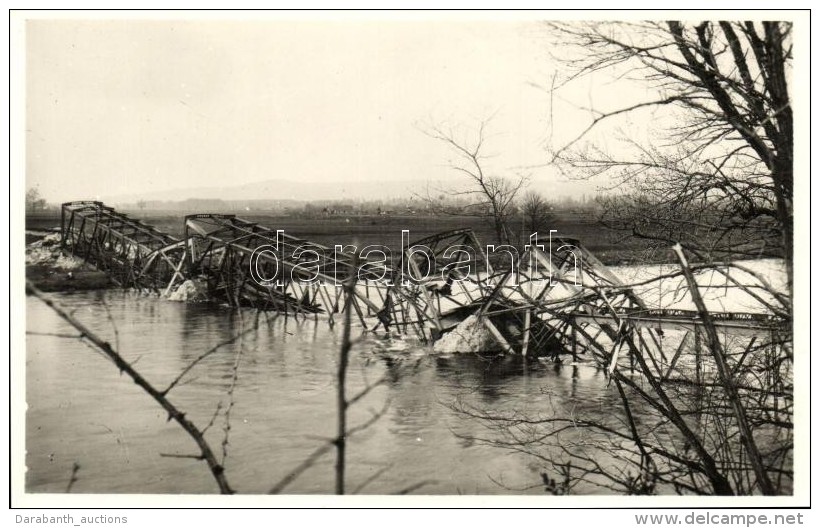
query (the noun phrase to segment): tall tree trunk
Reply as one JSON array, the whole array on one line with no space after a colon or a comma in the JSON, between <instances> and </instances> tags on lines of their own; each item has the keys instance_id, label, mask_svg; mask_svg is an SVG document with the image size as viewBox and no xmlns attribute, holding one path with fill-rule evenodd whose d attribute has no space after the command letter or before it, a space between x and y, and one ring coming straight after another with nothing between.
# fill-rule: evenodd
<instances>
[{"instance_id":1,"label":"tall tree trunk","mask_svg":"<svg viewBox=\"0 0 820 528\"><path fill-rule=\"evenodd\" d=\"M773 173L778 219L781 226L783 245L783 257L785 262L787 275L787 285L789 297L793 299L793 253L794 249L793 228L793 168L791 159L783 160L783 156L779 156L775 161Z\"/></svg>"}]
</instances>

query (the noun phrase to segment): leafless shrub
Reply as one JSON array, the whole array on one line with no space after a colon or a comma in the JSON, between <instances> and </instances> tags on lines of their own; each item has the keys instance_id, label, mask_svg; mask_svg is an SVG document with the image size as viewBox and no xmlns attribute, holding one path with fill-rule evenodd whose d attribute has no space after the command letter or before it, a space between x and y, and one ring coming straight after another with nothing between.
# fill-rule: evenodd
<instances>
[{"instance_id":1,"label":"leafless shrub","mask_svg":"<svg viewBox=\"0 0 820 528\"><path fill-rule=\"evenodd\" d=\"M451 169L466 178L466 186L436 188L433 193L428 189L426 195L419 195L431 211L438 214L454 214L484 217L492 220L498 244L510 244L514 241L510 224L516 209L516 201L521 191L526 185L528 178L522 174L517 174L511 177L490 174L485 166L488 155L484 152L488 120L483 120L479 124L475 139L471 142L460 138L453 129L440 126L430 126L423 130L426 135L447 145L457 157L449 163ZM458 207L453 207L453 200L464 200ZM447 198L446 202L435 197L436 195Z\"/></svg>"}]
</instances>

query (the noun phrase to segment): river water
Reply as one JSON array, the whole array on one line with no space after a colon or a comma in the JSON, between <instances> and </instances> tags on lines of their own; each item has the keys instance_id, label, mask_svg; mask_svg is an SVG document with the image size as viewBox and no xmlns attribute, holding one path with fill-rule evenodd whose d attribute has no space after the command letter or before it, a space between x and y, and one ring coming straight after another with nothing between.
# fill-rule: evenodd
<instances>
[{"instance_id":1,"label":"river water","mask_svg":"<svg viewBox=\"0 0 820 528\"><path fill-rule=\"evenodd\" d=\"M331 328L325 320L264 319L254 331L254 311L236 312L224 307L170 302L132 292L108 291L53 295L93 330L105 336L155 387L164 388L202 352L246 329L244 337L202 360L168 395L200 427L208 423L221 403L220 411L227 409L237 354L241 351L230 416L230 427L225 464L231 485L242 493L266 493L336 432L335 382L341 327ZM453 409L459 405L472 405L486 410L543 409L556 394L568 402L578 400L607 412L618 408L617 394L606 388L603 373L590 365L521 364L520 359L493 361L474 355L439 356L416 341L369 336L355 345L348 374L348 395L352 395L385 376L386 381L349 409L349 426L354 427L386 408L382 417L347 442L347 490L383 494L405 491L428 494L543 493L537 464L529 455L511 453L471 440L486 433L480 424ZM27 298L26 423L26 485L28 492L65 492L75 463L79 465L71 491L113 493L212 493L218 491L203 461L170 456L196 454L196 446L157 404L104 357L76 339L34 333L72 333L72 329L36 298ZM335 455L331 451L284 489L288 493L333 493ZM221 412L206 436L221 459L225 422Z\"/></svg>"},{"instance_id":2,"label":"river water","mask_svg":"<svg viewBox=\"0 0 820 528\"><path fill-rule=\"evenodd\" d=\"M212 421L206 436L221 460L225 435L225 410L231 409L224 464L229 483L240 493L267 493L336 433L336 374L342 328L330 326L326 318L299 320L282 316L264 316L257 322L254 310L237 311L221 306L172 302L134 292L111 290L50 295L90 328L106 338L159 390L167 386L203 352L242 333L242 338L224 346L197 364L168 395L200 428ZM348 397L382 378L386 381L348 409L348 427L355 427L382 411L382 417L347 441L346 487L349 492L384 494L404 492L427 494L542 494L541 465L533 456L483 444L475 438L492 438L493 433L458 409L477 408L491 413L515 410L522 414L552 412L568 415L583 411L601 417L623 412L615 387L607 387L604 372L588 363L557 365L547 361L524 365L519 357L492 361L474 354L440 355L414 340L367 335L355 344L348 373ZM214 493L218 490L204 462L185 457L199 453L193 441L159 406L107 359L80 340L53 335L77 333L38 299L26 298L27 332L26 371L26 489L30 492L62 492L99 493ZM333 493L335 456L331 450L282 490L286 493ZM580 485L573 493L599 493L606 490ZM632 410L638 420L644 411L637 401Z\"/></svg>"}]
</instances>

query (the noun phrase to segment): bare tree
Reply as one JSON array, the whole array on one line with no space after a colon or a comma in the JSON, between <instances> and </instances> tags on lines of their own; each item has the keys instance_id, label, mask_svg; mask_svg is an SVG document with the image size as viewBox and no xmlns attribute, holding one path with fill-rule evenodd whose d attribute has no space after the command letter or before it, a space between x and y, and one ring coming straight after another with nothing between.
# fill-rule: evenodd
<instances>
[{"instance_id":1,"label":"bare tree","mask_svg":"<svg viewBox=\"0 0 820 528\"><path fill-rule=\"evenodd\" d=\"M718 344L707 334L708 353L702 353L699 335L674 344L677 350L671 364L647 354L625 334L611 347L585 341L586 350L604 370L622 346L634 360L636 374L616 366L596 396L588 391L579 396L567 385L557 384L549 388L553 404L540 409L489 410L480 405L458 400L450 406L464 418L482 424L481 433L456 433L471 441L530 456L540 469L546 492L558 494L588 492L596 488L619 494L714 494L719 495L790 494L793 486L793 409L792 358L781 335L741 343ZM614 404L602 408L602 400Z\"/></svg>"},{"instance_id":2,"label":"bare tree","mask_svg":"<svg viewBox=\"0 0 820 528\"><path fill-rule=\"evenodd\" d=\"M782 232L772 219L757 218L737 219L728 211L708 198L690 201L679 195L673 197L671 188L666 191L666 198L643 184L637 184L628 193L603 195L596 199L598 207L595 213L598 221L606 227L621 233L623 238L640 239L652 251L665 253L669 246L679 243L701 263L722 262L739 259L770 258L782 258Z\"/></svg>"},{"instance_id":3,"label":"bare tree","mask_svg":"<svg viewBox=\"0 0 820 528\"><path fill-rule=\"evenodd\" d=\"M510 221L515 212L517 197L526 184L527 176L520 174L510 177L506 177L489 174L483 165L488 156L481 151L485 147L487 120L482 120L478 127L475 140L471 142L463 141L457 138L453 129L445 129L440 126L432 126L424 132L430 137L448 145L457 156L456 160L450 162L450 168L466 177L468 182L466 189L437 189L438 193L445 195L451 199L466 199L466 203L461 204L457 209L457 214L487 217L492 219L497 241L502 244L510 244L513 238ZM420 196L434 212L441 214L453 214L453 209L447 207L428 192L426 196Z\"/></svg>"},{"instance_id":4,"label":"bare tree","mask_svg":"<svg viewBox=\"0 0 820 528\"><path fill-rule=\"evenodd\" d=\"M700 231L712 233L717 241L732 240L735 234L763 229L768 243L772 232L777 233L777 253L786 262L789 290L792 284L793 224L793 117L788 82L792 61L791 24L786 22L703 22L691 24L673 22L557 23L549 26L560 42L568 75L554 87L557 91L583 76L609 73L620 82L642 83L653 96L613 110L588 109L594 117L576 138L553 149L553 161L568 172L585 177L606 174L633 183L642 197L651 201L657 213L654 221L614 215L616 222L645 238L667 239L673 223L663 218L671 212L709 210L709 216L692 218L676 231L691 229L691 222L699 222ZM662 113L672 123L653 144L624 136L625 154L615 155L585 141L605 122L644 110ZM683 243L686 249L704 254L704 246Z\"/></svg>"},{"instance_id":5,"label":"bare tree","mask_svg":"<svg viewBox=\"0 0 820 528\"><path fill-rule=\"evenodd\" d=\"M44 209L46 205L46 199L41 198L39 190L37 187L32 187L27 190L25 199L26 209L27 212L35 212Z\"/></svg>"},{"instance_id":6,"label":"bare tree","mask_svg":"<svg viewBox=\"0 0 820 528\"><path fill-rule=\"evenodd\" d=\"M561 404L539 409L488 410L477 404L457 400L451 407L466 418L480 421L487 433L466 435L470 440L529 455L542 464L545 490L552 493L568 493L592 486L627 494L679 493L684 494L789 494L793 483L793 356L789 318L790 297L742 263L689 265L679 245L674 248L682 269L619 287L629 291L652 284L668 285L664 295L689 297L695 305L699 322L688 327L643 327L617 311L609 312L613 320L598 327L575 321L572 338L563 343L570 355L577 345L602 373L600 394L578 393L560 383L543 388ZM713 315L707 311L700 290L704 286L712 291L724 288L756 302L766 311L747 331L716 330ZM615 290L582 284L575 298L612 295Z\"/></svg>"},{"instance_id":7,"label":"bare tree","mask_svg":"<svg viewBox=\"0 0 820 528\"><path fill-rule=\"evenodd\" d=\"M548 229L550 222L556 217L552 212L552 205L541 195L533 190L525 193L520 202L520 212L525 233L528 234Z\"/></svg>"}]
</instances>

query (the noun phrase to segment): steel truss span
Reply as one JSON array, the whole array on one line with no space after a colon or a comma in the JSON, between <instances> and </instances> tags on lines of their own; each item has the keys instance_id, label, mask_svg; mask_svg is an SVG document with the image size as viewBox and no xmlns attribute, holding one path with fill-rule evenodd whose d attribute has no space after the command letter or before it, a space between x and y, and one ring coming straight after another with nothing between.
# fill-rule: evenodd
<instances>
[{"instance_id":1,"label":"steel truss span","mask_svg":"<svg viewBox=\"0 0 820 528\"><path fill-rule=\"evenodd\" d=\"M205 285L208 300L236 307L252 307L296 317L324 317L332 326L346 307L366 331L414 335L425 341L435 341L455 328L469 316L475 316L490 337L497 351L524 356L555 358L591 354L598 363L610 367L634 368L636 358L648 362L663 380L690 362L682 358L692 352L699 362L704 321L696 311L652 308L575 238L553 238L549 246L529 245L514 262L489 253L470 228L444 232L411 242L396 256L371 251L363 255L324 246L232 215L204 213L185 216L182 240L95 201L63 203L61 225L61 250L104 271L121 287L153 290L167 295L188 279ZM713 312L710 321L740 354L761 348L768 350L785 340L788 323L768 313ZM343 285L356 276L356 285L348 294Z\"/></svg>"}]
</instances>

